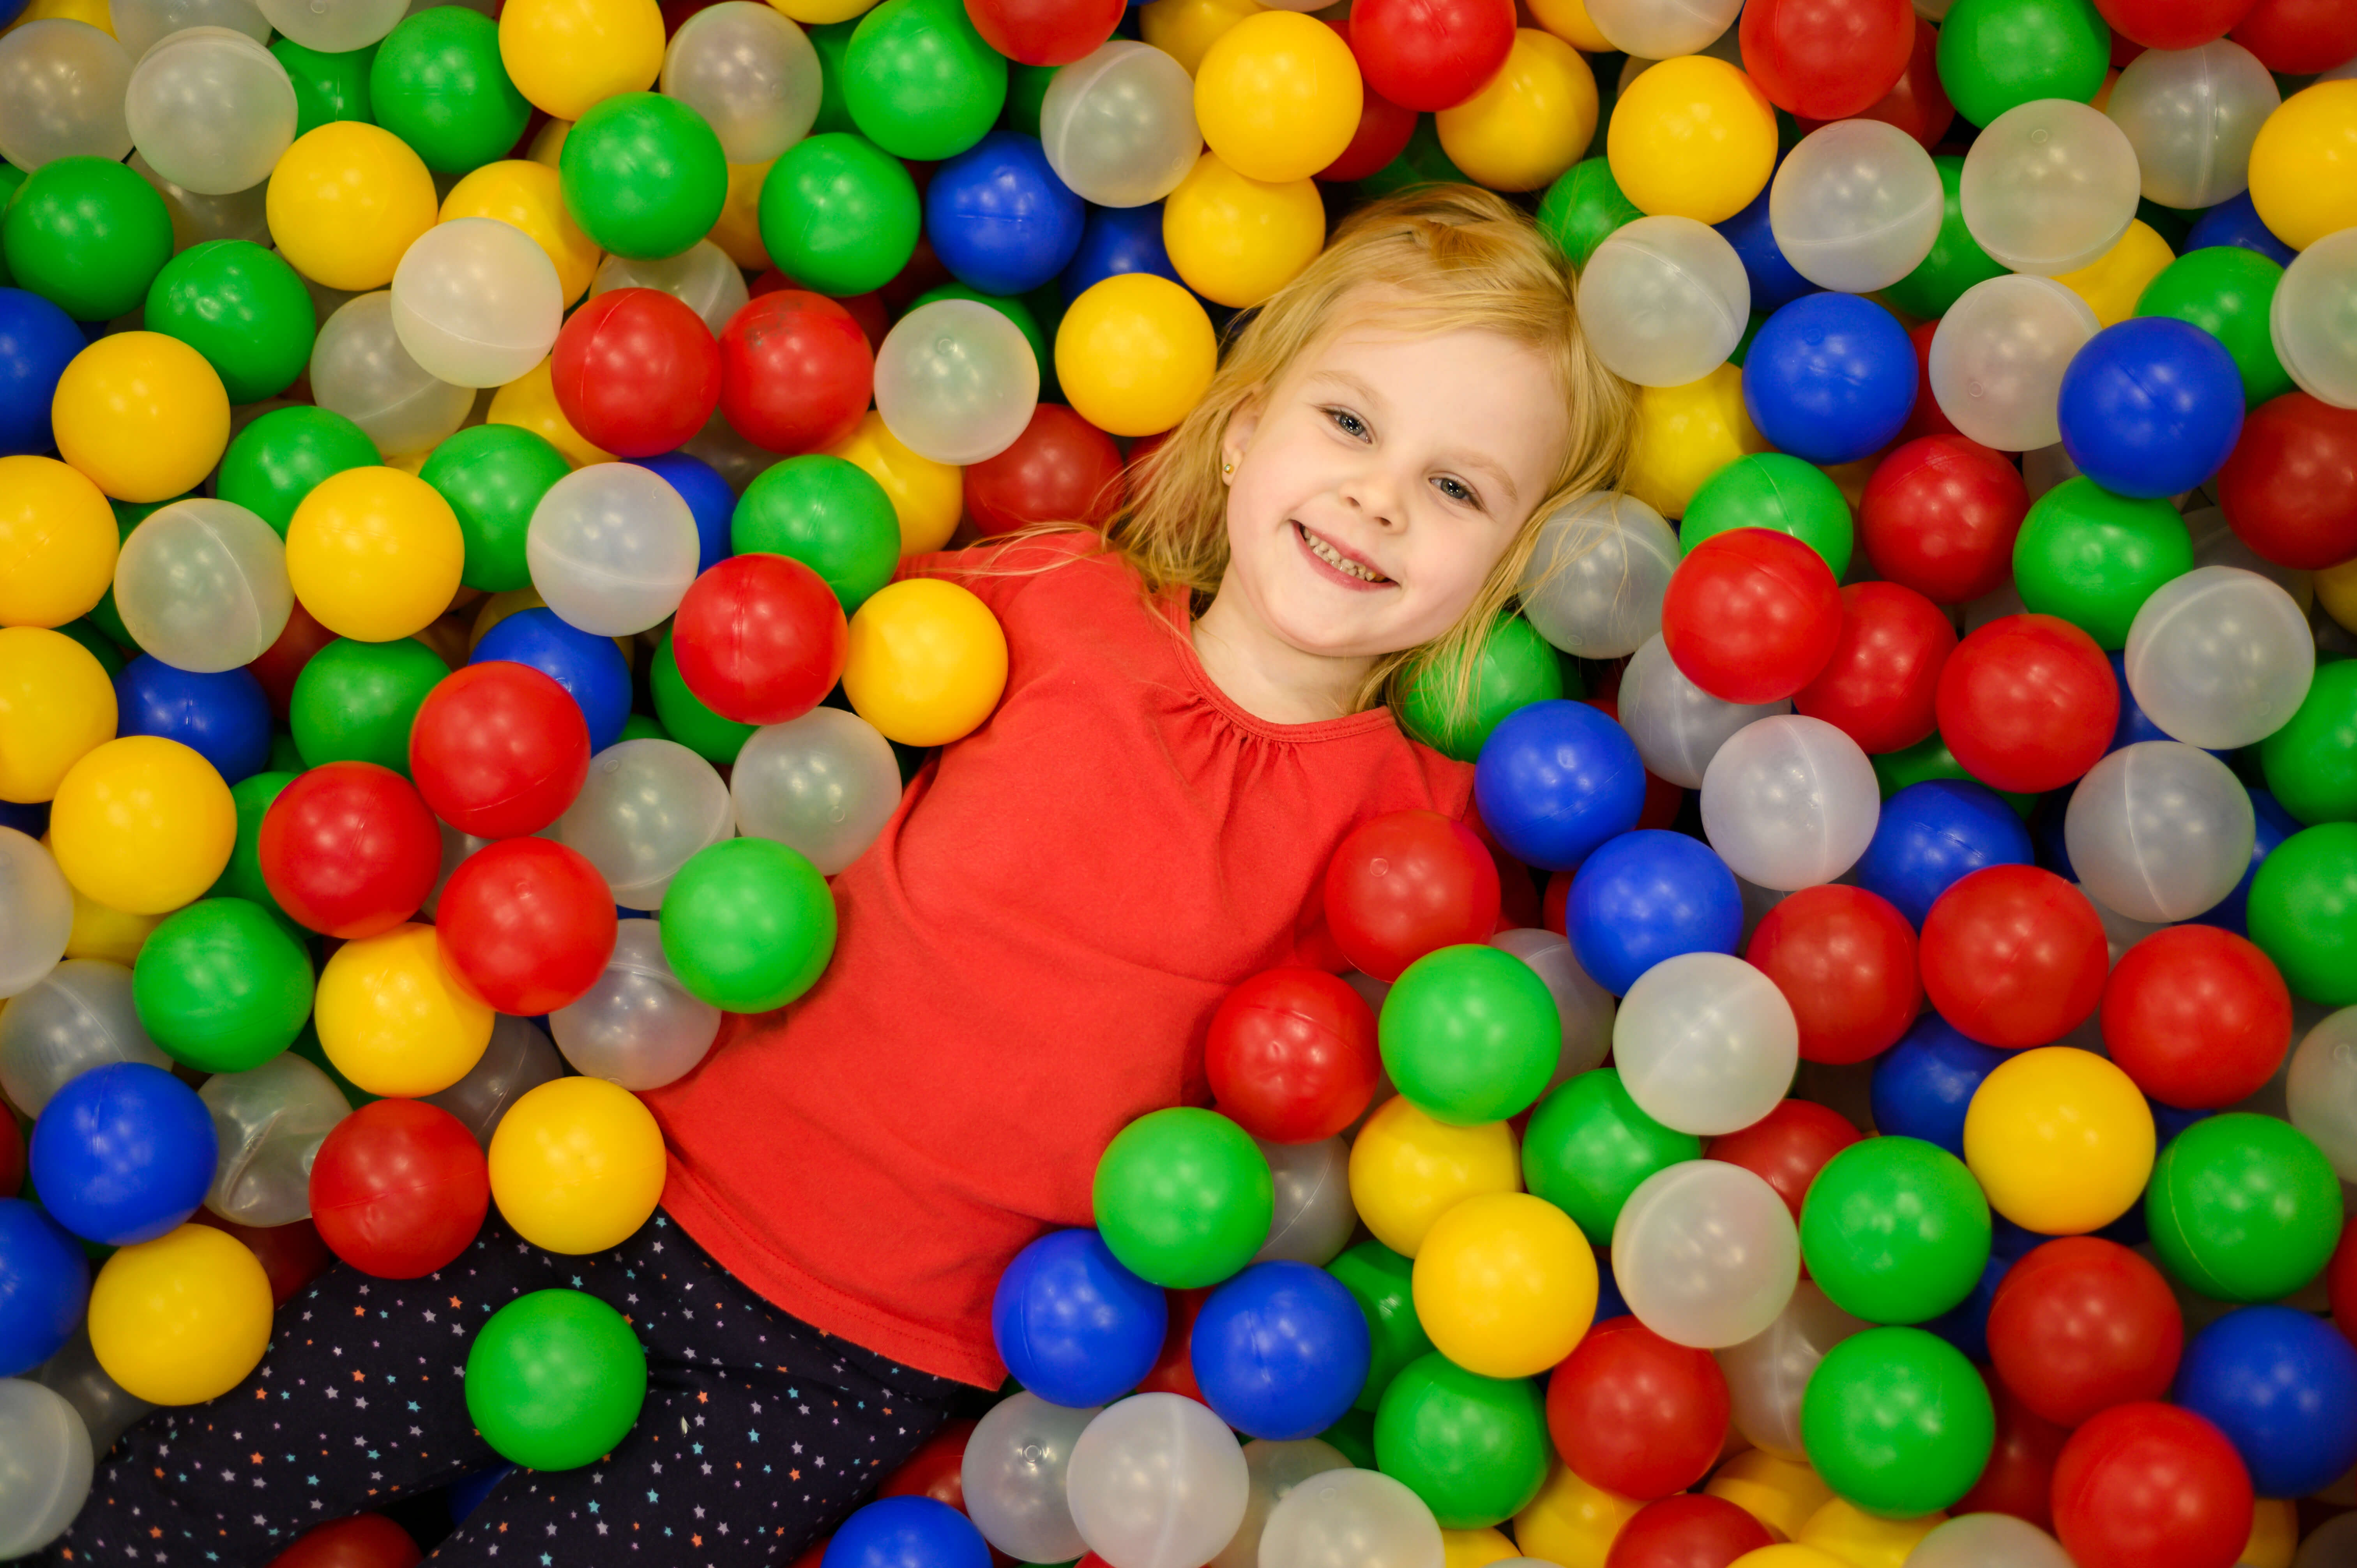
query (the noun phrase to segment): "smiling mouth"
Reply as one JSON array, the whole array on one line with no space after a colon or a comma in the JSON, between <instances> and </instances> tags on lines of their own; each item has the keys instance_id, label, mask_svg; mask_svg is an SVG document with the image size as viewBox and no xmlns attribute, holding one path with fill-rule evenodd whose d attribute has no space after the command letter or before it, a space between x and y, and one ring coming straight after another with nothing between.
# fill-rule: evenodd
<instances>
[{"instance_id":1,"label":"smiling mouth","mask_svg":"<svg viewBox=\"0 0 2357 1568\"><path fill-rule=\"evenodd\" d=\"M1340 548L1295 521L1292 525L1299 541L1313 559L1355 585L1372 586L1392 585L1393 581L1368 564L1342 552Z\"/></svg>"}]
</instances>

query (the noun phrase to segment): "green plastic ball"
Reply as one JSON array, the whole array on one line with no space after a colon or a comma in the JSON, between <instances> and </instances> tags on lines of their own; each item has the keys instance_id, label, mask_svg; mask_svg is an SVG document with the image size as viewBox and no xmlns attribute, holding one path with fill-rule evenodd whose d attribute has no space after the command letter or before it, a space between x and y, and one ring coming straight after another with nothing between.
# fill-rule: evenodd
<instances>
[{"instance_id":1,"label":"green plastic ball","mask_svg":"<svg viewBox=\"0 0 2357 1568\"><path fill-rule=\"evenodd\" d=\"M1894 752L1875 754L1868 758L1876 772L1880 795L1885 800L1910 785L1932 779L1978 782L1955 758L1937 732L1915 745ZM2037 807L2039 795L1997 791L2018 814L2027 819Z\"/></svg>"},{"instance_id":2,"label":"green plastic ball","mask_svg":"<svg viewBox=\"0 0 2357 1568\"><path fill-rule=\"evenodd\" d=\"M427 694L452 672L439 656L414 637L376 644L339 638L321 648L304 666L294 685L289 706L291 734L308 768L338 761L366 761L408 776L408 736L417 711Z\"/></svg>"},{"instance_id":3,"label":"green plastic ball","mask_svg":"<svg viewBox=\"0 0 2357 1568\"><path fill-rule=\"evenodd\" d=\"M1885 289L1883 297L1908 314L1932 320L1943 315L1964 293L1976 284L2005 274L2008 270L1989 256L1970 233L1963 220L1959 188L1964 159L1956 155L1937 155L1933 160L1944 190L1942 225L1930 253L1910 274Z\"/></svg>"},{"instance_id":4,"label":"green plastic ball","mask_svg":"<svg viewBox=\"0 0 2357 1568\"><path fill-rule=\"evenodd\" d=\"M1609 1246L1621 1209L1639 1186L1669 1165L1702 1157L1702 1140L1660 1124L1636 1105L1616 1069L1598 1069L1578 1074L1547 1094L1533 1112L1523 1141L1522 1162L1526 1189L1565 1211L1595 1246Z\"/></svg>"},{"instance_id":5,"label":"green plastic ball","mask_svg":"<svg viewBox=\"0 0 2357 1568\"><path fill-rule=\"evenodd\" d=\"M1984 127L2006 111L2030 101L2056 98L2089 102L2103 86L2110 59L2111 31L2092 0L1955 0L1939 27L1935 68L1942 86L1960 114Z\"/></svg>"},{"instance_id":6,"label":"green plastic ball","mask_svg":"<svg viewBox=\"0 0 2357 1568\"><path fill-rule=\"evenodd\" d=\"M262 820L270 805L296 775L292 771L269 770L250 776L230 788L238 825L230 862L205 896L210 898L231 897L244 899L283 916L283 910L268 888L261 868L257 842Z\"/></svg>"},{"instance_id":7,"label":"green plastic ball","mask_svg":"<svg viewBox=\"0 0 2357 1568\"><path fill-rule=\"evenodd\" d=\"M2340 660L2319 664L2303 701L2287 722L2260 743L2259 755L2268 787L2282 806L2300 822L2310 824L2357 819L2357 660Z\"/></svg>"},{"instance_id":8,"label":"green plastic ball","mask_svg":"<svg viewBox=\"0 0 2357 1568\"><path fill-rule=\"evenodd\" d=\"M1370 1413L1377 1409L1383 1392L1403 1368L1435 1349L1415 1310L1412 1290L1413 1262L1371 1239L1350 1247L1325 1267L1351 1294L1367 1318L1372 1337L1372 1353L1367 1378L1353 1407Z\"/></svg>"},{"instance_id":9,"label":"green plastic ball","mask_svg":"<svg viewBox=\"0 0 2357 1568\"><path fill-rule=\"evenodd\" d=\"M533 108L512 83L500 59L498 26L490 16L462 5L442 5L409 14L380 42L369 70L368 93L377 123L406 143L433 172L461 174L506 156L522 135Z\"/></svg>"},{"instance_id":10,"label":"green plastic ball","mask_svg":"<svg viewBox=\"0 0 2357 1568\"><path fill-rule=\"evenodd\" d=\"M688 858L665 893L659 918L662 948L678 978L693 994L728 1012L762 1013L782 1006L806 993L823 972L835 945L838 915L826 880L802 854L780 842L759 838L741 838L713 844Z\"/></svg>"},{"instance_id":11,"label":"green plastic ball","mask_svg":"<svg viewBox=\"0 0 2357 1568\"><path fill-rule=\"evenodd\" d=\"M27 177L26 171L0 161L0 213L4 213L6 206ZM0 250L0 287L16 286L5 263L5 250Z\"/></svg>"},{"instance_id":12,"label":"green plastic ball","mask_svg":"<svg viewBox=\"0 0 2357 1568\"><path fill-rule=\"evenodd\" d=\"M48 299L79 322L106 322L138 306L173 252L170 217L161 194L124 164L91 156L70 156L46 164L27 177L0 217L0 252L17 286Z\"/></svg>"},{"instance_id":13,"label":"green plastic ball","mask_svg":"<svg viewBox=\"0 0 2357 1568\"><path fill-rule=\"evenodd\" d=\"M2250 937L2279 969L2291 991L2305 999L2333 1008L2357 1004L2357 823L2333 822L2309 828L2286 840L2262 862L2249 893L2247 917Z\"/></svg>"},{"instance_id":14,"label":"green plastic ball","mask_svg":"<svg viewBox=\"0 0 2357 1568\"><path fill-rule=\"evenodd\" d=\"M650 685L656 718L668 736L718 766L732 765L757 726L728 720L715 713L690 691L679 671L671 637L666 631L650 663Z\"/></svg>"},{"instance_id":15,"label":"green plastic ball","mask_svg":"<svg viewBox=\"0 0 2357 1568\"><path fill-rule=\"evenodd\" d=\"M314 978L307 951L279 919L260 905L237 897L207 897L170 915L149 935L134 965L134 1003L142 1025L156 1044L179 1062L205 1072L232 1072L249 1069L282 1053L292 1044L311 1012Z\"/></svg>"},{"instance_id":16,"label":"green plastic ball","mask_svg":"<svg viewBox=\"0 0 2357 1568\"><path fill-rule=\"evenodd\" d=\"M748 485L732 515L731 545L735 553L772 553L798 560L816 572L834 591L847 617L890 581L899 558L899 528L890 498L868 473L842 457L813 454L787 458L762 472Z\"/></svg>"},{"instance_id":17,"label":"green plastic ball","mask_svg":"<svg viewBox=\"0 0 2357 1568\"><path fill-rule=\"evenodd\" d=\"M921 226L921 208L914 183L904 164L863 137L843 132L808 136L779 156L764 181L757 212L763 244L781 273L810 290L836 297L872 292L897 276L913 254Z\"/></svg>"},{"instance_id":18,"label":"green plastic ball","mask_svg":"<svg viewBox=\"0 0 2357 1568\"><path fill-rule=\"evenodd\" d=\"M1561 248L1576 268L1583 268L1595 250L1614 231L1645 215L1621 191L1604 157L1590 157L1578 162L1549 186L1537 210L1538 226Z\"/></svg>"},{"instance_id":19,"label":"green plastic ball","mask_svg":"<svg viewBox=\"0 0 2357 1568\"><path fill-rule=\"evenodd\" d=\"M348 416L308 404L273 409L247 424L229 443L218 473L218 498L249 508L284 536L299 504L317 484L334 473L381 464L382 457L367 435Z\"/></svg>"},{"instance_id":20,"label":"green plastic ball","mask_svg":"<svg viewBox=\"0 0 2357 1568\"><path fill-rule=\"evenodd\" d=\"M1411 736L1458 762L1474 762L1496 726L1512 713L1535 702L1560 699L1566 695L1564 664L1556 650L1519 616L1504 616L1494 623L1474 656L1469 679L1459 679L1459 665L1422 664L1404 679L1399 719Z\"/></svg>"},{"instance_id":21,"label":"green plastic ball","mask_svg":"<svg viewBox=\"0 0 2357 1568\"><path fill-rule=\"evenodd\" d=\"M632 713L626 719L619 738L622 740L645 739L671 739L669 734L656 719L645 714Z\"/></svg>"},{"instance_id":22,"label":"green plastic ball","mask_svg":"<svg viewBox=\"0 0 2357 1568\"><path fill-rule=\"evenodd\" d=\"M2140 317L2169 317L2196 325L2218 339L2236 362L2249 408L2294 390L2294 383L2276 353L2270 328L2270 307L2285 270L2270 257L2241 245L2208 246L2179 256L2150 281L2137 300L2135 313Z\"/></svg>"},{"instance_id":23,"label":"green plastic ball","mask_svg":"<svg viewBox=\"0 0 2357 1568\"><path fill-rule=\"evenodd\" d=\"M606 251L632 259L658 259L677 255L703 239L721 215L726 195L727 166L717 134L694 109L654 92L629 92L607 98L588 110L565 136L558 167L565 204L587 234Z\"/></svg>"},{"instance_id":24,"label":"green plastic ball","mask_svg":"<svg viewBox=\"0 0 2357 1568\"><path fill-rule=\"evenodd\" d=\"M855 133L856 129L845 104L843 87L845 57L860 18L856 16L839 22L804 26L804 31L813 45L821 64L822 93L820 106L810 134L815 135L834 133Z\"/></svg>"},{"instance_id":25,"label":"green plastic ball","mask_svg":"<svg viewBox=\"0 0 2357 1568\"><path fill-rule=\"evenodd\" d=\"M242 239L200 242L173 258L159 271L146 294L143 325L149 330L172 337L197 349L220 375L231 403L254 403L285 392L307 368L316 331L316 315L309 293L294 269L274 252Z\"/></svg>"},{"instance_id":26,"label":"green plastic ball","mask_svg":"<svg viewBox=\"0 0 2357 1568\"><path fill-rule=\"evenodd\" d=\"M2083 629L2108 651L2124 648L2136 611L2157 588L2193 569L2191 541L2181 517L2166 499L2133 499L2106 491L2084 477L2074 477L2054 487L2032 505L2016 539L2013 556L2016 586L2028 611L2055 616Z\"/></svg>"},{"instance_id":27,"label":"green plastic ball","mask_svg":"<svg viewBox=\"0 0 2357 1568\"><path fill-rule=\"evenodd\" d=\"M859 132L895 156L922 160L942 160L972 147L996 124L1007 96L1007 60L989 47L969 17L962 0L885 0L860 18L845 56L844 90L847 111Z\"/></svg>"},{"instance_id":28,"label":"green plastic ball","mask_svg":"<svg viewBox=\"0 0 2357 1568\"><path fill-rule=\"evenodd\" d=\"M1006 127L1035 138L1041 134L1041 115L1046 92L1060 67L1029 65L1010 61L1008 90L1003 122Z\"/></svg>"},{"instance_id":29,"label":"green plastic ball","mask_svg":"<svg viewBox=\"0 0 2357 1568\"><path fill-rule=\"evenodd\" d=\"M624 1316L602 1301L578 1290L554 1288L523 1294L490 1315L476 1335L465 1365L464 1391L468 1416L486 1442L503 1458L530 1470L570 1470L593 1463L612 1451L634 1426L647 1393L648 1371L645 1353Z\"/></svg>"},{"instance_id":30,"label":"green plastic ball","mask_svg":"<svg viewBox=\"0 0 2357 1568\"><path fill-rule=\"evenodd\" d=\"M1415 960L1402 972L1385 997L1379 1020L1379 1044L1384 1067L1404 1097L1437 1121L1455 1125L1478 1125L1502 1121L1526 1109L1546 1088L1562 1051L1562 1026L1552 994L1528 964L1507 951L1483 944L1463 944L1438 949Z\"/></svg>"},{"instance_id":31,"label":"green plastic ball","mask_svg":"<svg viewBox=\"0 0 2357 1568\"><path fill-rule=\"evenodd\" d=\"M1827 1162L1809 1187L1799 1224L1803 1258L1810 1273L1837 1307L1878 1324L1920 1324L1940 1316L1962 1304L1978 1284L1990 1255L1992 1227L1989 1207L1975 1179L1961 1160L1935 1144L1909 1136L1880 1136L1852 1144Z\"/></svg>"},{"instance_id":32,"label":"green plastic ball","mask_svg":"<svg viewBox=\"0 0 2357 1568\"><path fill-rule=\"evenodd\" d=\"M1097 1164L1092 1185L1093 1217L1105 1242L1124 1266L1152 1283L1174 1290L1215 1284L1243 1269L1265 1240L1273 1217L1274 1183L1265 1157L1244 1132L1228 1118L1207 1110L1182 1106L1151 1112L1129 1123L1110 1143Z\"/></svg>"},{"instance_id":33,"label":"green plastic ball","mask_svg":"<svg viewBox=\"0 0 2357 1568\"><path fill-rule=\"evenodd\" d=\"M1790 535L1808 544L1826 562L1837 581L1846 574L1854 546L1854 524L1849 506L1835 481L1817 467L1782 453L1744 455L1723 467L1697 489L1681 521L1678 532L1682 551L1690 553L1700 542L1717 534L1739 528L1759 528Z\"/></svg>"},{"instance_id":34,"label":"green plastic ball","mask_svg":"<svg viewBox=\"0 0 2357 1568\"><path fill-rule=\"evenodd\" d=\"M65 623L55 629L78 642L99 661L110 681L120 674L127 660L124 650L91 620L86 618Z\"/></svg>"},{"instance_id":35,"label":"green plastic ball","mask_svg":"<svg viewBox=\"0 0 2357 1568\"><path fill-rule=\"evenodd\" d=\"M1834 1346L1810 1376L1802 1402L1802 1437L1807 1457L1834 1493L1867 1512L1891 1519L1911 1519L1950 1507L1974 1487L1995 1445L1995 1414L1989 1391L1968 1359L1945 1341L1921 1328L1896 1326L1867 1329Z\"/></svg>"},{"instance_id":36,"label":"green plastic ball","mask_svg":"<svg viewBox=\"0 0 2357 1568\"><path fill-rule=\"evenodd\" d=\"M359 50L331 53L314 50L280 36L267 46L287 72L296 93L297 107L297 138L326 124L339 121L374 123L369 88L371 69L379 44L371 44Z\"/></svg>"},{"instance_id":37,"label":"green plastic ball","mask_svg":"<svg viewBox=\"0 0 2357 1568\"><path fill-rule=\"evenodd\" d=\"M466 549L460 581L467 586L495 594L531 586L525 542L533 511L548 490L572 470L569 463L552 443L535 432L512 424L487 424L457 432L436 447L418 475L448 502L459 523Z\"/></svg>"},{"instance_id":38,"label":"green plastic ball","mask_svg":"<svg viewBox=\"0 0 2357 1568\"><path fill-rule=\"evenodd\" d=\"M1380 1402L1374 1423L1374 1445L1379 1469L1418 1494L1444 1530L1491 1528L1528 1506L1543 1487L1553 1455L1539 1384L1528 1379L1497 1380L1464 1370L1436 1351L1412 1362L1394 1378Z\"/></svg>"},{"instance_id":39,"label":"green plastic ball","mask_svg":"<svg viewBox=\"0 0 2357 1568\"><path fill-rule=\"evenodd\" d=\"M1373 1444L1373 1416L1371 1410L1354 1407L1332 1426L1318 1434L1318 1439L1333 1447L1356 1467L1373 1470L1377 1464ZM1077 1568L1076 1563L1064 1568Z\"/></svg>"},{"instance_id":40,"label":"green plastic ball","mask_svg":"<svg viewBox=\"0 0 2357 1568\"><path fill-rule=\"evenodd\" d=\"M2253 1303L2276 1300L2304 1287L2321 1272L2336 1246L2342 1222L2341 1185L2329 1161L2312 1141L2285 1121L2250 1112L2227 1112L2197 1122L2162 1147L2146 1195L2146 1215L2156 1253L2169 1275L2198 1294L2221 1301Z\"/></svg>"}]
</instances>

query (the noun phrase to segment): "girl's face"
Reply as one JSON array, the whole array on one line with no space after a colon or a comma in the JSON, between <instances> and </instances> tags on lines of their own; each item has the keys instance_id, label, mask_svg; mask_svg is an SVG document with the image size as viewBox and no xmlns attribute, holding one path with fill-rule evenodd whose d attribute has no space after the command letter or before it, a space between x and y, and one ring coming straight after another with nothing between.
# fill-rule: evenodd
<instances>
[{"instance_id":1,"label":"girl's face","mask_svg":"<svg viewBox=\"0 0 2357 1568\"><path fill-rule=\"evenodd\" d=\"M1493 333L1466 329L1414 337L1365 325L1346 329L1301 355L1285 376L1232 416L1222 442L1222 462L1232 466L1226 521L1232 559L1222 592L1237 591L1275 637L1303 652L1335 658L1372 658L1420 645L1448 631L1469 605L1560 468L1567 435L1561 389L1540 354Z\"/></svg>"}]
</instances>

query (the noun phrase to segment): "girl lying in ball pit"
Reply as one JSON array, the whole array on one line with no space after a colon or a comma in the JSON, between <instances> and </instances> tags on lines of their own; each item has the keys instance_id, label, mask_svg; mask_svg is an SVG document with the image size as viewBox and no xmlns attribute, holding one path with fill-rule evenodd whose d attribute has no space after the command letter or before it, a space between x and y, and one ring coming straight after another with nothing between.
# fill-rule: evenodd
<instances>
[{"instance_id":1,"label":"girl lying in ball pit","mask_svg":"<svg viewBox=\"0 0 2357 1568\"><path fill-rule=\"evenodd\" d=\"M648 1350L652 1381L638 1424L608 1457L577 1471L509 1475L436 1553L436 1562L525 1566L789 1562L939 1426L963 1385L995 1389L1005 1378L988 1321L995 1282L1014 1253L1049 1228L1090 1225L1096 1158L1123 1125L1153 1109L1208 1100L1200 1042L1225 991L1294 954L1327 859L1354 825L1393 810L1466 811L1472 772L1404 736L1386 700L1421 663L1455 669L1507 600L1550 505L1615 480L1626 452L1630 393L1591 357L1575 315L1573 271L1522 213L1486 191L1444 186L1384 199L1346 221L1322 256L1242 325L1206 397L1145 465L1135 500L1106 533L1045 530L909 564L970 586L1004 624L1011 674L997 713L920 771L875 845L835 880L841 938L826 976L780 1013L732 1018L698 1071L648 1096L671 1150L662 1208L629 1242L603 1255L554 1256L522 1241L495 1216L459 1262L421 1281L374 1280L339 1265L288 1306L255 1374L212 1405L163 1413L119 1443L55 1562L263 1564L299 1530L494 1464L462 1397L466 1351L488 1314L532 1289L577 1286L626 1313Z\"/></svg>"}]
</instances>

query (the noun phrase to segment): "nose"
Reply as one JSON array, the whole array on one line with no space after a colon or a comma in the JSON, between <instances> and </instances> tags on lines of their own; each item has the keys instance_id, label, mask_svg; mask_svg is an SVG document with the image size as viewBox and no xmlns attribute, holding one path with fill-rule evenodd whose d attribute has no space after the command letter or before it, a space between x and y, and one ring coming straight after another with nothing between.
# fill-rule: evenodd
<instances>
[{"instance_id":1,"label":"nose","mask_svg":"<svg viewBox=\"0 0 2357 1568\"><path fill-rule=\"evenodd\" d=\"M1345 476L1338 489L1339 499L1361 521L1387 532L1395 530L1405 523L1403 480L1380 460L1370 461Z\"/></svg>"}]
</instances>

